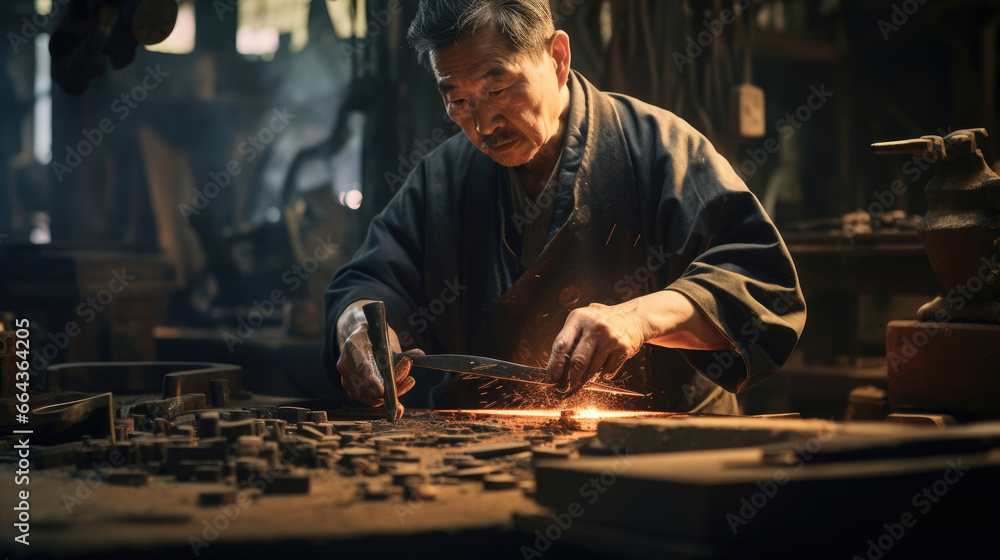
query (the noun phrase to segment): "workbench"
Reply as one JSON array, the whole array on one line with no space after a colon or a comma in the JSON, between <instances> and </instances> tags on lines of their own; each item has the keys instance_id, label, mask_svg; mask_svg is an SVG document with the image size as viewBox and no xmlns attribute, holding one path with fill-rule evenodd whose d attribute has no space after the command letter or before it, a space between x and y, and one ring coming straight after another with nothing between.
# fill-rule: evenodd
<instances>
[{"instance_id":1,"label":"workbench","mask_svg":"<svg viewBox=\"0 0 1000 560\"><path fill-rule=\"evenodd\" d=\"M599 419L580 414L409 410L396 424L362 410L329 410L329 422L285 423L285 442L303 442L302 434L313 434L318 451L304 460L282 443L282 457L265 471L278 482L261 483L240 473L245 441L226 430L243 430L247 420L221 420L223 438L232 440L226 461L181 476L177 465L137 463L135 458L101 461L77 447L74 465L55 466L60 455L37 459L30 472L30 547L11 547L17 530L8 522L1 529L5 553L17 558L220 558L316 555L362 558L400 554L437 558L574 558L598 556L678 558L825 557L851 549L865 558L866 535L878 541L884 523L902 523L912 489L932 488L950 460L973 468L940 496L907 539L892 543L895 549L931 550L930 542L952 551L982 546L983 528L998 521L993 511L976 511L978 502L998 500L1000 427L990 424L946 430L902 428L881 423L850 424L792 418L710 417L644 413ZM174 439L190 438L192 422L202 431L215 417L196 412L174 417ZM277 406L249 407L308 418L303 408ZM301 427L327 424L336 436L317 435ZM0 477L12 480L16 466L3 464ZM133 443L160 436L135 433L128 440ZM92 440L81 445L92 448L107 444ZM745 500L753 511L740 512Z\"/></svg>"}]
</instances>

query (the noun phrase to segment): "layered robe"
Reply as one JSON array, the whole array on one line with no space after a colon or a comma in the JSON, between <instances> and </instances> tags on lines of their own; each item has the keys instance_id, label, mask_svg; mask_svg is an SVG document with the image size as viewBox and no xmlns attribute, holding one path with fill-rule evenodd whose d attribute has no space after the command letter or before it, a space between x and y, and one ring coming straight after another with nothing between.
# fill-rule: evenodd
<instances>
[{"instance_id":1,"label":"layered robe","mask_svg":"<svg viewBox=\"0 0 1000 560\"><path fill-rule=\"evenodd\" d=\"M593 303L616 304L659 290L674 290L687 296L729 340L729 349L717 351L675 350L647 344L622 367L617 383L648 395L641 398L582 391L561 406L598 405L637 409L736 413L735 394L760 382L784 363L797 341L805 321L805 306L792 260L776 228L753 195L705 137L672 113L623 95L601 92L577 73L570 72L570 108L563 149L553 176L558 185L535 204L551 204L551 230L543 251L526 269L521 260L522 232L537 216L514 213L509 171L478 150L464 134L455 135L422 159L384 210L372 221L366 239L354 258L335 274L324 297L327 338L323 358L327 371L338 380L336 321L347 306L363 298L385 301L390 327L397 331L403 348L418 347L428 353L457 353L487 356L530 365L545 365L555 337L572 309ZM434 391L434 407L547 407L560 405L552 391L528 390L521 384L483 379L450 380Z\"/></svg>"}]
</instances>

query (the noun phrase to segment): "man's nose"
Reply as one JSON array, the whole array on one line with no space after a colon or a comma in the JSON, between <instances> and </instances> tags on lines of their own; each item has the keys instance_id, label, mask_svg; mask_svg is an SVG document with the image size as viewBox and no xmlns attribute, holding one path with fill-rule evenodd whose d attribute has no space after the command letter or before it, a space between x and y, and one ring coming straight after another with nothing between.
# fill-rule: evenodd
<instances>
[{"instance_id":1,"label":"man's nose","mask_svg":"<svg viewBox=\"0 0 1000 560\"><path fill-rule=\"evenodd\" d=\"M480 135L488 136L494 132L500 125L500 120L496 111L492 108L492 103L486 100L478 101L473 101L472 112L476 130Z\"/></svg>"}]
</instances>

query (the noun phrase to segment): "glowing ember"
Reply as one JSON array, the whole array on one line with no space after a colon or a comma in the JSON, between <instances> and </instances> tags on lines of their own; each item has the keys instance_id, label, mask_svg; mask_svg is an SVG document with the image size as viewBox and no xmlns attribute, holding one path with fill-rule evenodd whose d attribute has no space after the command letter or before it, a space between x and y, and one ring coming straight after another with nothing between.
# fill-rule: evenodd
<instances>
[{"instance_id":1,"label":"glowing ember","mask_svg":"<svg viewBox=\"0 0 1000 560\"><path fill-rule=\"evenodd\" d=\"M479 416L546 418L560 419L564 411L556 409L538 410L522 410L512 409L504 410L482 409L463 409L459 410L441 410L440 413L458 413L473 414ZM594 419L663 416L664 412L642 411L633 411L601 409L593 407L566 411L569 417L575 419Z\"/></svg>"}]
</instances>

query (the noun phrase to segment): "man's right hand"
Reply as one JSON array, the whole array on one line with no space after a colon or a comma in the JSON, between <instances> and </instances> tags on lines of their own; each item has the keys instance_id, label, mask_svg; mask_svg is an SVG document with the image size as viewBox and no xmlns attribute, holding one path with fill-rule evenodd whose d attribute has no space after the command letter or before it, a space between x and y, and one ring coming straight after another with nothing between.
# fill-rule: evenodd
<instances>
[{"instance_id":1,"label":"man's right hand","mask_svg":"<svg viewBox=\"0 0 1000 560\"><path fill-rule=\"evenodd\" d=\"M338 341L341 351L337 366L342 378L342 384L351 398L369 406L376 407L383 404L384 387L375 362L372 348L368 336L368 324L361 307L374 300L361 300L350 305L342 314L337 323ZM404 359L394 365L395 381L398 395L404 394L415 386L415 380L409 376L411 361ZM389 326L388 331L391 352L400 352L401 348L398 337L393 329ZM414 348L405 354L423 355L423 351Z\"/></svg>"}]
</instances>

